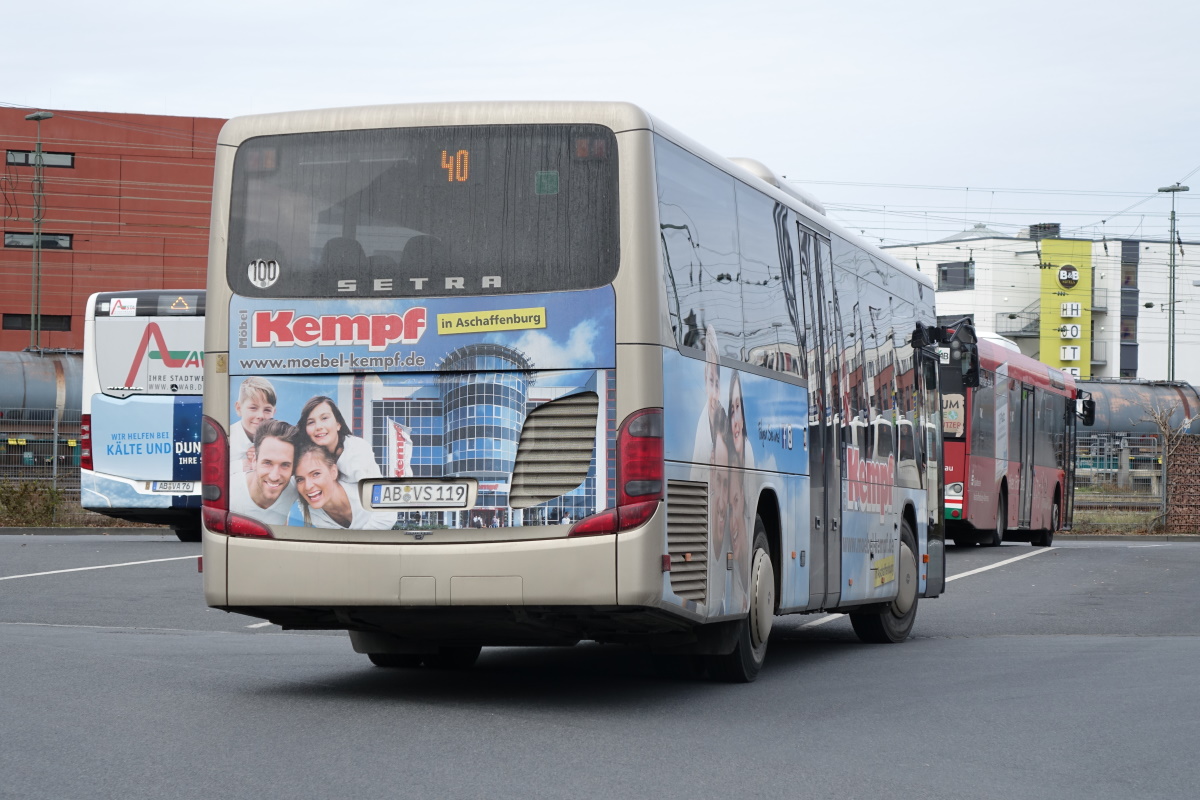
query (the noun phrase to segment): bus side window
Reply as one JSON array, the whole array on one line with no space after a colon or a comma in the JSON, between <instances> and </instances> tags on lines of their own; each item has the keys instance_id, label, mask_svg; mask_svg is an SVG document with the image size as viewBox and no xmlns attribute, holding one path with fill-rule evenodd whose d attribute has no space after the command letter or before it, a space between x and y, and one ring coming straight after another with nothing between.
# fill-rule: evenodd
<instances>
[{"instance_id":1,"label":"bus side window","mask_svg":"<svg viewBox=\"0 0 1200 800\"><path fill-rule=\"evenodd\" d=\"M815 234L805 228L796 221L797 296L801 298L800 308L803 321L803 329L801 340L806 364L804 376L810 379L810 397L816 397L819 406L822 393L821 376L818 349L816 303L820 297L816 294L817 285L814 281L812 266L815 255Z\"/></svg>"},{"instance_id":2,"label":"bus side window","mask_svg":"<svg viewBox=\"0 0 1200 800\"><path fill-rule=\"evenodd\" d=\"M720 355L738 360L742 359L742 304L734 178L660 137L655 137L655 155L659 205L660 239L669 312L678 345L704 348L706 327L712 326L716 333Z\"/></svg>"},{"instance_id":3,"label":"bus side window","mask_svg":"<svg viewBox=\"0 0 1200 800\"><path fill-rule=\"evenodd\" d=\"M972 404L971 417L971 431L970 450L972 455L981 456L990 458L995 457L995 387L981 385L972 392L971 399Z\"/></svg>"}]
</instances>

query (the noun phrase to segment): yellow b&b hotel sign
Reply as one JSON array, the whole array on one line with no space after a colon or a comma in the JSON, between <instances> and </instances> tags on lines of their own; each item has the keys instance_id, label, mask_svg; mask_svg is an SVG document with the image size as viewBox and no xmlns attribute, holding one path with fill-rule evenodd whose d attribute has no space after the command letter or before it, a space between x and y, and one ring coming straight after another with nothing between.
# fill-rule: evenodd
<instances>
[{"instance_id":1,"label":"yellow b&b hotel sign","mask_svg":"<svg viewBox=\"0 0 1200 800\"><path fill-rule=\"evenodd\" d=\"M1043 239L1041 243L1041 288L1040 361L1079 378L1090 378L1092 318L1092 284L1093 272L1090 240Z\"/></svg>"}]
</instances>

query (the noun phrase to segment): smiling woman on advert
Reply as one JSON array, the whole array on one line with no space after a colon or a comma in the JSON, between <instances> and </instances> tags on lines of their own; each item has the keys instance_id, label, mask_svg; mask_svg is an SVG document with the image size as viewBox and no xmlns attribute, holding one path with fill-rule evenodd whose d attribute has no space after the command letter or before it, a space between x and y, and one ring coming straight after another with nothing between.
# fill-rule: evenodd
<instances>
[{"instance_id":1,"label":"smiling woman on advert","mask_svg":"<svg viewBox=\"0 0 1200 800\"><path fill-rule=\"evenodd\" d=\"M340 481L338 467L331 454L322 446L309 442L300 448L297 460L295 478L306 525L321 528L360 529L391 529L398 518L395 512L377 512L364 508L359 498L357 485Z\"/></svg>"},{"instance_id":2,"label":"smiling woman on advert","mask_svg":"<svg viewBox=\"0 0 1200 800\"><path fill-rule=\"evenodd\" d=\"M332 399L326 396L314 396L303 407L298 423L302 438L325 449L335 460L342 481L355 482L364 479L381 477L381 472L370 446L364 439L350 434L350 430L342 414Z\"/></svg>"}]
</instances>

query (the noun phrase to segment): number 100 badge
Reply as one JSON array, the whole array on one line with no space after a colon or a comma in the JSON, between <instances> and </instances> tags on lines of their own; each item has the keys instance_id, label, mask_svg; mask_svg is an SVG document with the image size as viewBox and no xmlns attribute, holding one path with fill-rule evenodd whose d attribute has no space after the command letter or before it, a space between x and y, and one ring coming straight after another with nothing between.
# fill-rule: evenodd
<instances>
[{"instance_id":1,"label":"number 100 badge","mask_svg":"<svg viewBox=\"0 0 1200 800\"><path fill-rule=\"evenodd\" d=\"M280 264L275 260L256 259L249 262L247 272L249 281L257 288L265 289L273 285L280 278Z\"/></svg>"}]
</instances>

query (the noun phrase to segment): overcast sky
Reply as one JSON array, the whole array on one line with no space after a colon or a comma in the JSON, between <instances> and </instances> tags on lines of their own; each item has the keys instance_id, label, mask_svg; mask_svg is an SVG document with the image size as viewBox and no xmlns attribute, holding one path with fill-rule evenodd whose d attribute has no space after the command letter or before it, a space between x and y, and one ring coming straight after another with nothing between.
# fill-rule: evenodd
<instances>
[{"instance_id":1,"label":"overcast sky","mask_svg":"<svg viewBox=\"0 0 1200 800\"><path fill-rule=\"evenodd\" d=\"M1036 222L1060 222L1073 236L1166 238L1170 201L1155 189L1179 181L1196 185L1176 203L1184 240L1200 240L1200 61L1194 52L1200 3L1018 0L1003 2L824 2L600 0L534 2L285 2L68 2L12 16L0 58L5 83L0 104L40 108L221 117L280 110L409 101L578 99L631 101L720 153L756 158L825 201L832 217L882 244L931 241L981 222L1008 234Z\"/></svg>"}]
</instances>

